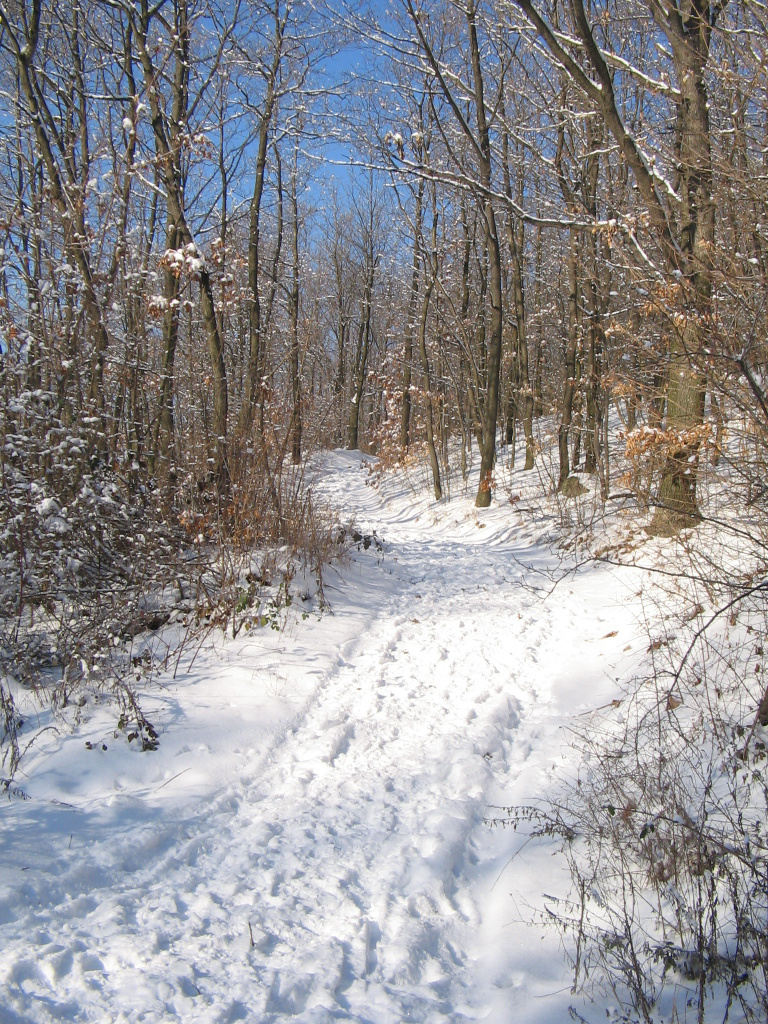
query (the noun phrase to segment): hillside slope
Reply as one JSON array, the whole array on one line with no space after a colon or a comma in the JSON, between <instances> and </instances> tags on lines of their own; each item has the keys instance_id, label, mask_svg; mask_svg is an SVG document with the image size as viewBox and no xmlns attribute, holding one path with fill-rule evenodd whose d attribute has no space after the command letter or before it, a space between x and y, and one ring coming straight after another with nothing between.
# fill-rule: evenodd
<instances>
[{"instance_id":1,"label":"hillside slope","mask_svg":"<svg viewBox=\"0 0 768 1024\"><path fill-rule=\"evenodd\" d=\"M142 699L161 732L159 750L141 755L114 736L114 711L91 701L71 731L44 732L27 755L19 781L28 798L4 804L0 869L0 1021L374 1021L478 1021L538 1024L566 1019L571 995L556 936L534 922L545 897L565 887L560 861L510 830L490 829L484 822L496 806L534 800L546 791L552 769L570 756L563 728L577 714L609 700L648 644L639 622L640 571L593 565L570 573L532 513L505 503L478 514L464 497L436 506L398 477L371 487L368 461L354 452L327 456L315 487L362 535L345 562L326 576L331 612L302 619L301 606L281 634L264 628L237 640L214 639L174 676L161 677Z\"/></svg>"}]
</instances>

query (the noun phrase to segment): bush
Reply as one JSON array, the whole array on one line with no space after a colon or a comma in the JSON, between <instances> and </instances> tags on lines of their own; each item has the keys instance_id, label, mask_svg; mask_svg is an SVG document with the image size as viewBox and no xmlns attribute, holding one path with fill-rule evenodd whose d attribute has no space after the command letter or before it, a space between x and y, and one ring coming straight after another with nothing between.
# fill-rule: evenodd
<instances>
[{"instance_id":1,"label":"bush","mask_svg":"<svg viewBox=\"0 0 768 1024\"><path fill-rule=\"evenodd\" d=\"M191 477L163 492L137 463L127 474L104 454L101 422L66 423L54 395L40 390L6 394L2 413L0 469L0 766L9 784L22 753L19 718L13 696L17 685L32 690L41 703L59 709L68 706L84 685L109 689L116 701L119 715L141 739L143 750L155 749L157 736L144 716L134 689L137 678L158 667L133 658L134 639L181 616L189 626L182 640L169 638L169 643L185 643L213 628L231 625L232 633L265 617L279 629L279 612L290 604L289 583L299 568L311 573L321 609L324 605L322 566L334 553L332 517L316 510L299 468L270 478L256 471L242 481L225 503ZM173 653L166 646L164 661Z\"/></svg>"}]
</instances>

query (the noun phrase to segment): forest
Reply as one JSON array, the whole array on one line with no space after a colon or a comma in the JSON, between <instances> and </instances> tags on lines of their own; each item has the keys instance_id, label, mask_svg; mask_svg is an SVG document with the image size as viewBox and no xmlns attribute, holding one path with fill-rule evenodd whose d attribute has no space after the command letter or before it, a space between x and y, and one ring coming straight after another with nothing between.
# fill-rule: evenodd
<instances>
[{"instance_id":1,"label":"forest","mask_svg":"<svg viewBox=\"0 0 768 1024\"><path fill-rule=\"evenodd\" d=\"M499 470L523 470L562 506L589 492L604 515L618 510L658 543L681 539L691 559L674 572L705 587L717 623L750 606L749 645L764 628L768 424L768 8L759 0L134 0L0 0L0 731L5 789L19 766L23 739L14 686L31 687L55 709L68 706L84 679L107 681L145 751L156 749L157 734L133 690L137 666L124 645L172 620L163 596L172 585L205 623L237 635L254 621L275 625L297 568L284 553L310 567L319 607L324 607L323 568L338 553L340 528L308 484L310 460L338 448L377 458L378 473L397 468L423 473L436 503L470 489L478 511L521 501L504 490ZM705 986L729 976L725 1018L747 973L758 996L741 1000L745 1020L765 1009L765 943L753 926L765 899L762 858L745 853L750 929L738 931L737 953L715 957L699 923L700 1009ZM747 722L729 756L745 765L768 720L760 646ZM571 810L510 810L510 819L569 843ZM638 1021L656 1020L635 948L621 947ZM705 624L670 669L677 687L710 634ZM733 806L752 807L765 772L757 767ZM727 829L717 840L699 831L698 862L733 839ZM282 596L258 605L264 586L281 572ZM681 970L677 953L658 946L648 956ZM728 551L696 549L707 528ZM717 654L735 676L752 669L724 655ZM577 869L583 908L590 871ZM751 839L765 853L763 829Z\"/></svg>"},{"instance_id":2,"label":"forest","mask_svg":"<svg viewBox=\"0 0 768 1024\"><path fill-rule=\"evenodd\" d=\"M478 507L491 504L496 452L522 432L527 470L537 459L536 421L546 416L557 432L557 489L576 471L598 476L602 495L629 488L662 532L695 515L701 461L721 457L726 421L744 437L742 475L760 477L754 458L767 423L762 375L765 314L766 32L760 3L563 5L447 3L377 5L168 2L76 4L70 12L36 0L2 7L2 256L3 544L16 554L14 590L37 601L39 585L25 577L23 551L40 540L39 505L49 499L70 513L113 488L139 517L161 507L187 519L258 509L263 531L286 531L286 482L306 451L343 445L394 460L428 458L437 499L457 466L466 479L474 451ZM613 413L622 421L619 447L632 472L616 473L608 423Z\"/></svg>"}]
</instances>

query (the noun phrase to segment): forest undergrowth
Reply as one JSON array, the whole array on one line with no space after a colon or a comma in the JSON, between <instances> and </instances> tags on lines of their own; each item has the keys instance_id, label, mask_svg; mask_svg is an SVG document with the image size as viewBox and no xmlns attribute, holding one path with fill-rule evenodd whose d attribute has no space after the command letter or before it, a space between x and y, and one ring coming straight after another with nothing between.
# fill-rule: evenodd
<instances>
[{"instance_id":1,"label":"forest undergrowth","mask_svg":"<svg viewBox=\"0 0 768 1024\"><path fill-rule=\"evenodd\" d=\"M43 397L30 395L23 411L27 420L52 419L43 429L19 429L17 408L6 415L0 498L0 781L8 791L26 747L25 723L13 695L21 688L32 693L38 705L55 711L83 707L93 698L112 700L119 728L145 752L157 747L158 734L141 707L141 691L158 672L172 669L183 653L198 648L215 629L231 636L256 628L280 628L294 598L301 597L303 609L324 610L323 567L339 554L345 540L332 513L314 503L302 467L288 467L270 487L260 477L244 481L225 504L192 477L186 487L149 487L104 466L93 454L93 437L60 426L61 446L50 448L57 426Z\"/></svg>"},{"instance_id":2,"label":"forest undergrowth","mask_svg":"<svg viewBox=\"0 0 768 1024\"><path fill-rule=\"evenodd\" d=\"M551 849L553 843L567 864L572 882L568 898L551 898L539 923L557 928L572 969L573 991L611 1005L610 1019L633 1024L669 1024L680 1021L765 1021L768 1017L768 678L766 671L768 623L768 544L758 482L762 464L759 458L747 466L742 450L732 464L728 446L700 467L701 516L668 538L652 536L652 501L644 509L624 493L613 502L595 503L594 485L572 500L560 498L562 545L580 561L593 559L648 571L641 594L647 649L642 674L620 682L615 699L570 723L567 739L570 754L555 786L541 801L501 809L488 820L492 826L511 826ZM587 1022L583 1008L571 1006L572 1019Z\"/></svg>"}]
</instances>

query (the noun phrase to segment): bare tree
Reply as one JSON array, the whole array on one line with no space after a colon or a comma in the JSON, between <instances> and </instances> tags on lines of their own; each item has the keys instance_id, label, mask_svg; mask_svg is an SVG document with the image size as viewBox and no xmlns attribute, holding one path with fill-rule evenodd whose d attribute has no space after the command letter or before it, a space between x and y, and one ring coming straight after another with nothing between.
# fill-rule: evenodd
<instances>
[{"instance_id":1,"label":"bare tree","mask_svg":"<svg viewBox=\"0 0 768 1024\"><path fill-rule=\"evenodd\" d=\"M669 99L675 125L677 188L670 186L628 126L618 103L611 66L633 74L633 68L612 46L610 32L600 29L600 43L581 0L572 0L573 26L578 42L572 47L530 0L514 0L560 67L599 113L631 171L647 213L661 261L659 268L667 287L679 295L680 305L671 311L667 408L667 427L671 441L660 484L658 526L661 530L669 519L684 519L696 514L696 466L704 407L704 383L699 361L707 339L706 326L711 309L714 226L711 149L706 78L713 30L723 8L717 3L648 2L647 14L668 41L676 87L645 75L646 87ZM631 240L638 245L640 259L646 258L636 234L630 229Z\"/></svg>"},{"instance_id":2,"label":"bare tree","mask_svg":"<svg viewBox=\"0 0 768 1024\"><path fill-rule=\"evenodd\" d=\"M374 287L382 253L382 219L383 205L380 197L375 190L375 179L372 173L367 176L364 196L356 196L354 202L354 224L357 235L355 242L361 291L359 300L360 310L357 325L357 342L352 353L351 376L352 392L349 401L348 414L347 447L352 450L359 448L360 412L363 400L369 354L373 339L373 321Z\"/></svg>"},{"instance_id":3,"label":"bare tree","mask_svg":"<svg viewBox=\"0 0 768 1024\"><path fill-rule=\"evenodd\" d=\"M227 444L228 414L228 392L223 343L215 304L210 270L196 242L187 214L181 169L183 147L188 140L186 125L191 113L188 92L188 76L191 63L192 12L188 0L173 0L173 23L168 22L163 12L142 0L137 8L130 9L151 119L152 131L160 176L163 183L173 237L182 244L168 255L175 268L187 268L199 281L201 310L210 361L213 391L214 479L219 494L227 494L230 484ZM169 33L175 60L175 70L169 108L160 89L161 69L155 66L151 34L158 24ZM220 44L218 54L194 102L199 102L214 74L228 31Z\"/></svg>"}]
</instances>

